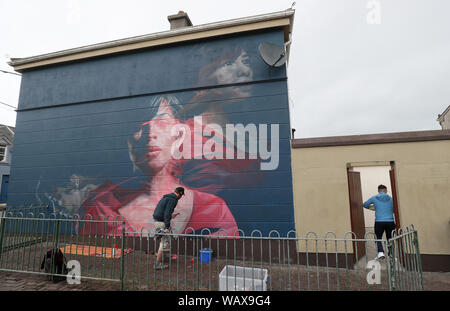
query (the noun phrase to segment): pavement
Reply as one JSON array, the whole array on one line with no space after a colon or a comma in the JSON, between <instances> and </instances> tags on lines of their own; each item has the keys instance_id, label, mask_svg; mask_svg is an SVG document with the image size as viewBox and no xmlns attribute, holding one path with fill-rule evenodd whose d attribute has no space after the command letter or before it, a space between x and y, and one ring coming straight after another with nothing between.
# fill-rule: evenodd
<instances>
[{"instance_id":1,"label":"pavement","mask_svg":"<svg viewBox=\"0 0 450 311\"><path fill-rule=\"evenodd\" d=\"M50 281L43 275L13 272L0 271L0 291L120 291L120 285L118 282L114 282L90 280L82 280L79 285L75 284L71 285L64 281L54 283ZM424 289L427 291L450 291L450 272L423 272Z\"/></svg>"},{"instance_id":2,"label":"pavement","mask_svg":"<svg viewBox=\"0 0 450 311\"><path fill-rule=\"evenodd\" d=\"M47 276L43 275L26 273L0 271L0 291L112 291L120 290L120 284L116 282L98 281L93 280L83 281L79 284L68 284L65 280L57 283L47 280Z\"/></svg>"}]
</instances>

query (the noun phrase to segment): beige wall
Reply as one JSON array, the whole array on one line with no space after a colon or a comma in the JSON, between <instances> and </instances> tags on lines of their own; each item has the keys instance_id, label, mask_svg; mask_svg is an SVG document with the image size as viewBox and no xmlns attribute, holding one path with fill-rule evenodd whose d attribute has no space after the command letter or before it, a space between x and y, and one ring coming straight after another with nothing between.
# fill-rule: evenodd
<instances>
[{"instance_id":1,"label":"beige wall","mask_svg":"<svg viewBox=\"0 0 450 311\"><path fill-rule=\"evenodd\" d=\"M292 162L296 229L299 236L303 236L309 231L314 231L323 237L327 231L335 231L338 237L343 237L344 233L351 230L347 176L347 163L372 163L376 161L395 161L398 193L400 219L402 226L413 224L418 231L421 254L450 254L450 140L437 141L377 144L346 146L299 148L292 148Z\"/></svg>"}]
</instances>

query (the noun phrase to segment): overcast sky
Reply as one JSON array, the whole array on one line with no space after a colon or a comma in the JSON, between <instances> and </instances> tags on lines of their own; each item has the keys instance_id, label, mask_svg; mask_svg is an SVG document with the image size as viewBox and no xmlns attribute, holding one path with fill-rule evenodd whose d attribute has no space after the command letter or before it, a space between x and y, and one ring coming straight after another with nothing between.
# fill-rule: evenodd
<instances>
[{"instance_id":1,"label":"overcast sky","mask_svg":"<svg viewBox=\"0 0 450 311\"><path fill-rule=\"evenodd\" d=\"M436 117L450 104L450 0L297 0L290 59L288 70L290 100L292 107L291 119L297 138L441 129ZM168 30L167 16L182 10L188 13L194 25L285 10L291 7L293 0L224 1L202 0L183 1L103 0L0 0L0 69L13 71L6 63L10 57L27 57L107 41ZM17 107L20 87L20 76L0 73L0 102ZM0 103L0 123L15 126L16 113L12 109ZM380 12L373 4L380 3Z\"/></svg>"}]
</instances>

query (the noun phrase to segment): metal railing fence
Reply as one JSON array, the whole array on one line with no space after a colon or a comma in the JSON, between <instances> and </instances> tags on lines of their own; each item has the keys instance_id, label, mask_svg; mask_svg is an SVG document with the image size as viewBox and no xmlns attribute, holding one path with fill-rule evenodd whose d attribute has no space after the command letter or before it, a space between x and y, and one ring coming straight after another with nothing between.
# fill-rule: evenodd
<instances>
[{"instance_id":1,"label":"metal railing fence","mask_svg":"<svg viewBox=\"0 0 450 311\"><path fill-rule=\"evenodd\" d=\"M363 238L357 238L354 232L347 232L340 238L333 232L327 232L323 238L311 231L300 237L292 230L285 236L274 230L266 236L256 229L249 236L239 229L233 236L226 235L224 231L210 232L207 228L197 235L190 227L181 234L155 234L146 231L138 232L132 228L126 228L123 219L110 216L94 219L90 216L82 218L77 216L69 217L53 214L47 217L42 213L36 216L32 212L26 215L7 213L0 218L0 271L13 271L65 278L66 274L57 269L56 250L61 250L68 263L79 262L81 282L109 282L111 290L173 290L182 291L205 290L263 290L278 291L327 290L331 291L358 290L423 290L422 272L417 232L412 225L394 232L391 240L377 239L373 232L367 232ZM163 235L170 240L170 248L162 258L162 265L167 265L165 269L155 269L156 255ZM376 243L381 243L387 257L383 260L372 260L376 255ZM50 269L43 268L46 258L50 258Z\"/></svg>"}]
</instances>

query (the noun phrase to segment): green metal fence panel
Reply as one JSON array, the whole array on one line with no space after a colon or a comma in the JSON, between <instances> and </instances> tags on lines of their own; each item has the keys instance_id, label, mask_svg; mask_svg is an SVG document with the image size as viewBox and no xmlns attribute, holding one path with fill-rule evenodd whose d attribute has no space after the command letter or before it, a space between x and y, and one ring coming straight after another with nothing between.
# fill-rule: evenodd
<instances>
[{"instance_id":1,"label":"green metal fence panel","mask_svg":"<svg viewBox=\"0 0 450 311\"><path fill-rule=\"evenodd\" d=\"M69 273L61 269L57 254L60 250L67 262L75 260L81 269L80 282L97 281L115 283L120 290L170 290L183 291L206 290L241 290L304 291L319 290L332 291L365 290L423 290L423 280L417 231L411 226L395 232L390 240L378 240L372 231L367 234L359 240L353 232L347 232L341 239L333 232L327 232L323 238L312 232L300 237L293 230L283 237L275 230L265 237L257 229L248 237L240 230L233 236L226 236L225 232L211 233L208 229L198 234L189 229L182 233L155 234L148 232L137 232L132 228L126 228L123 219L61 216L40 214L36 216L29 213L26 217L22 214L2 216L0 224L0 271L13 271L47 276L51 280L65 279ZM164 269L156 269L155 263L162 237L169 240L169 247L161 256ZM374 260L377 242L381 243L387 252L385 260ZM366 256L358 258L358 247L364 247ZM48 253L50 257L49 267L44 267Z\"/></svg>"}]
</instances>

